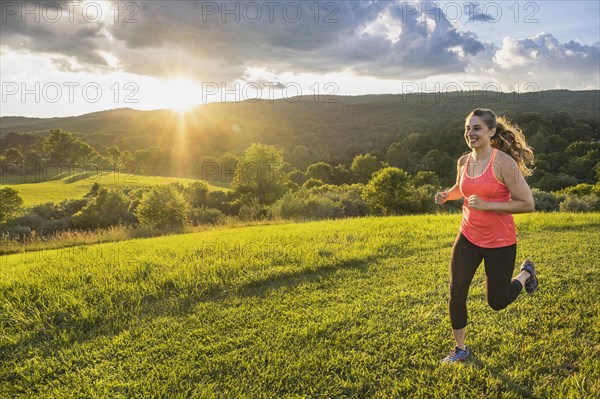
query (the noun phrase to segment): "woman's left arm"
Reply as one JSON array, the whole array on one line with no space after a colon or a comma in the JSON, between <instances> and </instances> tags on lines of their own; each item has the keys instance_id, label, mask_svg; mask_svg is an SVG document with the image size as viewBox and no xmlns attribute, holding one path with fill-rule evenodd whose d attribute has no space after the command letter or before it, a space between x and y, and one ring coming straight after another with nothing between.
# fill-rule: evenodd
<instances>
[{"instance_id":1,"label":"woman's left arm","mask_svg":"<svg viewBox=\"0 0 600 399\"><path fill-rule=\"evenodd\" d=\"M497 178L506 185L511 197L510 201L506 202L491 202L485 201L474 195L468 198L470 208L512 214L535 212L535 207L532 192L519 169L516 161L506 154L506 156L496 157L496 165Z\"/></svg>"}]
</instances>

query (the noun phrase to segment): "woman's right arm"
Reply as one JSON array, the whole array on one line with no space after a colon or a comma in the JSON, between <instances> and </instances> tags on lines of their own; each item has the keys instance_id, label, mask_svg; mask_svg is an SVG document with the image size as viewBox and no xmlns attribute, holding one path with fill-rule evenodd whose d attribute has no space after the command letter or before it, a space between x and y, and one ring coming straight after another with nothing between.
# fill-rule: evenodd
<instances>
[{"instance_id":1,"label":"woman's right arm","mask_svg":"<svg viewBox=\"0 0 600 399\"><path fill-rule=\"evenodd\" d=\"M435 197L436 204L442 204L447 201L459 199L463 197L462 193L460 191L459 186L462 167L463 167L468 155L464 155L457 161L457 175L456 182L454 186L448 190L443 192L438 192Z\"/></svg>"}]
</instances>

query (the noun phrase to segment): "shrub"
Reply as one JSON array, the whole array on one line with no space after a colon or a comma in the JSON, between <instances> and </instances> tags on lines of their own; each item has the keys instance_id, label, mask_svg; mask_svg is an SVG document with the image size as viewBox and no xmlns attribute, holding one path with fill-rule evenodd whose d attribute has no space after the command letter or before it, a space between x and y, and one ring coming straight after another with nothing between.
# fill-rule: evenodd
<instances>
[{"instance_id":1,"label":"shrub","mask_svg":"<svg viewBox=\"0 0 600 399\"><path fill-rule=\"evenodd\" d=\"M307 178L307 177L302 171L298 170L294 170L289 173L288 174L288 178L293 182L300 186L306 182Z\"/></svg>"},{"instance_id":2,"label":"shrub","mask_svg":"<svg viewBox=\"0 0 600 399\"><path fill-rule=\"evenodd\" d=\"M244 201L244 203L240 208L238 214L239 219L244 221L261 220L266 219L268 215L267 207L261 204L258 198L254 197L248 197L249 199Z\"/></svg>"},{"instance_id":3,"label":"shrub","mask_svg":"<svg viewBox=\"0 0 600 399\"><path fill-rule=\"evenodd\" d=\"M94 197L90 198L88 204L84 207L71 218L72 225L77 228L82 229L88 229L105 228L120 224L133 223L133 216L128 211L130 205L129 201L121 192L114 190L109 191L104 188L100 188Z\"/></svg>"},{"instance_id":4,"label":"shrub","mask_svg":"<svg viewBox=\"0 0 600 399\"><path fill-rule=\"evenodd\" d=\"M577 195L579 196L586 195L598 192L599 188L600 188L600 184L593 185L586 183L582 183L577 185L565 188L559 191L558 193L566 195L571 194Z\"/></svg>"},{"instance_id":5,"label":"shrub","mask_svg":"<svg viewBox=\"0 0 600 399\"><path fill-rule=\"evenodd\" d=\"M209 191L208 186L204 181L197 181L187 185L187 186L182 189L182 193L185 199L191 207L195 208L199 208L207 204L207 195Z\"/></svg>"},{"instance_id":6,"label":"shrub","mask_svg":"<svg viewBox=\"0 0 600 399\"><path fill-rule=\"evenodd\" d=\"M427 184L422 186L415 189L414 194L414 201L415 206L414 210L420 213L432 213L435 211L436 207L434 200L434 196L438 190L437 187L429 184Z\"/></svg>"},{"instance_id":7,"label":"shrub","mask_svg":"<svg viewBox=\"0 0 600 399\"><path fill-rule=\"evenodd\" d=\"M1 232L2 239L12 240L16 239L21 241L27 238L32 236L32 229L26 226L17 225L15 226L6 226L2 228Z\"/></svg>"},{"instance_id":8,"label":"shrub","mask_svg":"<svg viewBox=\"0 0 600 399\"><path fill-rule=\"evenodd\" d=\"M316 178L309 178L302 186L302 188L306 189L310 189L314 187L318 187L323 185L325 184L324 181L321 180Z\"/></svg>"},{"instance_id":9,"label":"shrub","mask_svg":"<svg viewBox=\"0 0 600 399\"><path fill-rule=\"evenodd\" d=\"M574 195L567 195L564 201L560 203L560 210L563 212L591 212L593 209L591 205L584 199Z\"/></svg>"},{"instance_id":10,"label":"shrub","mask_svg":"<svg viewBox=\"0 0 600 399\"><path fill-rule=\"evenodd\" d=\"M4 187L0 189L0 225L16 215L20 211L23 204L23 200L19 194L18 191L10 187Z\"/></svg>"},{"instance_id":11,"label":"shrub","mask_svg":"<svg viewBox=\"0 0 600 399\"><path fill-rule=\"evenodd\" d=\"M190 211L189 217L189 221L195 226L199 225L212 224L210 225L223 224L225 216L221 211L217 209L204 207L195 208Z\"/></svg>"},{"instance_id":12,"label":"shrub","mask_svg":"<svg viewBox=\"0 0 600 399\"><path fill-rule=\"evenodd\" d=\"M331 218L340 218L344 216L344 206L341 202L337 202L327 197L326 192L316 193L305 189L301 189L296 192L288 192L270 208L270 212L274 216L286 219L301 220L313 220Z\"/></svg>"},{"instance_id":13,"label":"shrub","mask_svg":"<svg viewBox=\"0 0 600 399\"><path fill-rule=\"evenodd\" d=\"M559 196L559 195L542 191L534 187L532 190L535 206L536 211L548 212L557 211L560 209L560 201L564 199L564 196Z\"/></svg>"},{"instance_id":14,"label":"shrub","mask_svg":"<svg viewBox=\"0 0 600 399\"><path fill-rule=\"evenodd\" d=\"M207 194L207 207L217 209L227 215L234 215L233 205L229 202L232 200L232 192L212 191Z\"/></svg>"},{"instance_id":15,"label":"shrub","mask_svg":"<svg viewBox=\"0 0 600 399\"><path fill-rule=\"evenodd\" d=\"M143 194L142 198L134 214L143 225L160 229L183 228L187 219L188 207L182 195L175 190L172 186L164 185L162 186L154 186L147 193Z\"/></svg>"},{"instance_id":16,"label":"shrub","mask_svg":"<svg viewBox=\"0 0 600 399\"><path fill-rule=\"evenodd\" d=\"M411 212L415 209L414 198L414 187L413 182L409 174L403 170L396 167L387 167L374 173L372 178L365 187L362 195L364 200L373 208L376 213L385 215L394 214L406 214Z\"/></svg>"},{"instance_id":17,"label":"shrub","mask_svg":"<svg viewBox=\"0 0 600 399\"><path fill-rule=\"evenodd\" d=\"M326 184L309 189L303 188L293 192L288 192L269 209L272 216L286 219L303 220L312 220L330 218L336 218L360 216L365 216L369 214L369 205L361 198L363 184L357 184L349 185L345 184L338 186Z\"/></svg>"}]
</instances>

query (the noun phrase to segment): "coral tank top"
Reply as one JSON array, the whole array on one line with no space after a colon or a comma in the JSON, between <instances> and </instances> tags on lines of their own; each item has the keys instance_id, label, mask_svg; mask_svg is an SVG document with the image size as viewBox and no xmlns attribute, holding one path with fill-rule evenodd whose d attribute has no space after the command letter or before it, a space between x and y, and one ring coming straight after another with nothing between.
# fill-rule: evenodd
<instances>
[{"instance_id":1,"label":"coral tank top","mask_svg":"<svg viewBox=\"0 0 600 399\"><path fill-rule=\"evenodd\" d=\"M513 245L517 242L516 237L516 230L512 214L478 210L469 208L468 203L468 197L475 194L485 201L496 202L510 202L510 193L505 185L497 179L494 170L494 162L498 150L494 149L489 162L485 170L481 175L474 177L469 176L467 172L467 166L472 154L470 154L464 167L459 184L459 188L464 198L463 207L463 216L460 227L460 232L472 243L483 248L495 248Z\"/></svg>"}]
</instances>

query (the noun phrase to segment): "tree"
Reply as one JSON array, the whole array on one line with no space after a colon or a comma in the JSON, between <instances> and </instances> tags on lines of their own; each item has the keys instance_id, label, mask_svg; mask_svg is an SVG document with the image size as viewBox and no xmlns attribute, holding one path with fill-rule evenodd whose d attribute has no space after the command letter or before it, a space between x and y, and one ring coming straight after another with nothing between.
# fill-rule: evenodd
<instances>
[{"instance_id":1,"label":"tree","mask_svg":"<svg viewBox=\"0 0 600 399\"><path fill-rule=\"evenodd\" d=\"M107 155L110 163L116 172L125 168L127 164L133 161L133 157L129 150L125 150L121 151L117 146L111 146L107 148Z\"/></svg>"},{"instance_id":2,"label":"tree","mask_svg":"<svg viewBox=\"0 0 600 399\"><path fill-rule=\"evenodd\" d=\"M76 138L71 132L65 131L58 129L50 130L50 135L43 140L43 150L47 153L49 161L57 165L63 165L84 163L90 160L93 156L98 155L95 149L85 142Z\"/></svg>"},{"instance_id":3,"label":"tree","mask_svg":"<svg viewBox=\"0 0 600 399\"><path fill-rule=\"evenodd\" d=\"M290 156L290 162L294 164L297 168L304 171L315 159L313 152L307 147L303 145L298 145L291 151Z\"/></svg>"},{"instance_id":4,"label":"tree","mask_svg":"<svg viewBox=\"0 0 600 399\"><path fill-rule=\"evenodd\" d=\"M353 173L342 164L338 163L333 169L331 179L333 184L340 185L345 184L349 184L353 183Z\"/></svg>"},{"instance_id":5,"label":"tree","mask_svg":"<svg viewBox=\"0 0 600 399\"><path fill-rule=\"evenodd\" d=\"M431 149L431 145L432 139L429 134L421 133L411 133L402 141L403 145L410 151L414 153L419 153L424 154Z\"/></svg>"},{"instance_id":6,"label":"tree","mask_svg":"<svg viewBox=\"0 0 600 399\"><path fill-rule=\"evenodd\" d=\"M121 192L114 190L108 191L107 189L100 187L90 199L87 205L74 215L71 220L74 227L79 228L86 229L103 228L133 221L132 215L128 213L129 201Z\"/></svg>"},{"instance_id":7,"label":"tree","mask_svg":"<svg viewBox=\"0 0 600 399\"><path fill-rule=\"evenodd\" d=\"M530 136L527 140L528 143L533 149L536 154L545 153L547 152L548 142L547 138L541 131L537 131L536 133Z\"/></svg>"},{"instance_id":8,"label":"tree","mask_svg":"<svg viewBox=\"0 0 600 399\"><path fill-rule=\"evenodd\" d=\"M395 167L387 167L376 172L364 189L362 195L363 199L374 209L376 213L387 215L392 214L406 214L411 212L414 208L414 185L409 174L403 170Z\"/></svg>"},{"instance_id":9,"label":"tree","mask_svg":"<svg viewBox=\"0 0 600 399\"><path fill-rule=\"evenodd\" d=\"M357 177L359 182L363 183L367 183L370 179L373 173L385 167L389 166L387 163L379 161L377 158L370 154L358 154L354 159L351 165L350 169Z\"/></svg>"},{"instance_id":10,"label":"tree","mask_svg":"<svg viewBox=\"0 0 600 399\"><path fill-rule=\"evenodd\" d=\"M141 200L135 211L135 215L141 223L159 229L182 228L187 220L188 207L182 195L173 187L169 185L163 185L154 187L143 195Z\"/></svg>"},{"instance_id":11,"label":"tree","mask_svg":"<svg viewBox=\"0 0 600 399\"><path fill-rule=\"evenodd\" d=\"M456 160L444 152L435 149L428 152L423 159L422 164L431 168L429 169L421 169L424 170L434 171L436 175L441 178L450 179L454 180L456 171Z\"/></svg>"},{"instance_id":12,"label":"tree","mask_svg":"<svg viewBox=\"0 0 600 399\"><path fill-rule=\"evenodd\" d=\"M216 161L216 166L219 172L219 179L212 179L222 182L227 183L231 183L233 179L235 170L239 161L239 157L233 153L227 152L218 157ZM208 180L208 178L204 176L204 171L210 171L210 167L208 164L203 166L203 173L202 177L204 180Z\"/></svg>"},{"instance_id":13,"label":"tree","mask_svg":"<svg viewBox=\"0 0 600 399\"><path fill-rule=\"evenodd\" d=\"M546 118L550 120L555 133L559 133L564 129L573 125L574 121L573 117L564 111L558 111L551 114Z\"/></svg>"},{"instance_id":14,"label":"tree","mask_svg":"<svg viewBox=\"0 0 600 399\"><path fill-rule=\"evenodd\" d=\"M307 180L307 176L300 170L294 170L288 173L288 178L293 182L300 186L301 185Z\"/></svg>"},{"instance_id":15,"label":"tree","mask_svg":"<svg viewBox=\"0 0 600 399\"><path fill-rule=\"evenodd\" d=\"M207 196L209 189L207 183L203 181L197 181L187 185L187 186L183 188L183 196L190 206L194 208L198 208L207 205Z\"/></svg>"},{"instance_id":16,"label":"tree","mask_svg":"<svg viewBox=\"0 0 600 399\"><path fill-rule=\"evenodd\" d=\"M438 177L435 172L431 171L419 171L414 179L414 183L416 187L424 186L429 185L436 187L440 187L440 182Z\"/></svg>"},{"instance_id":17,"label":"tree","mask_svg":"<svg viewBox=\"0 0 600 399\"><path fill-rule=\"evenodd\" d=\"M23 154L19 149L15 148L10 148L5 151L6 162L20 165L23 162L24 158Z\"/></svg>"},{"instance_id":18,"label":"tree","mask_svg":"<svg viewBox=\"0 0 600 399\"><path fill-rule=\"evenodd\" d=\"M237 195L241 196L245 194L250 194L257 198L260 204L271 204L281 197L286 190L286 185L288 178L284 170L285 165L282 154L283 150L279 147L270 146L254 143L245 151L243 156L239 161L236 167L232 186Z\"/></svg>"},{"instance_id":19,"label":"tree","mask_svg":"<svg viewBox=\"0 0 600 399\"><path fill-rule=\"evenodd\" d=\"M141 173L147 173L168 174L174 171L178 158L181 155L169 148L153 146L146 149L136 151L133 157L136 165Z\"/></svg>"},{"instance_id":20,"label":"tree","mask_svg":"<svg viewBox=\"0 0 600 399\"><path fill-rule=\"evenodd\" d=\"M385 160L392 166L398 167L403 170L415 170L415 161L413 153L404 146L401 142L397 142L390 145L386 154Z\"/></svg>"},{"instance_id":21,"label":"tree","mask_svg":"<svg viewBox=\"0 0 600 399\"><path fill-rule=\"evenodd\" d=\"M0 224L2 224L16 215L20 210L23 204L23 200L20 196L17 190L7 186L0 189Z\"/></svg>"},{"instance_id":22,"label":"tree","mask_svg":"<svg viewBox=\"0 0 600 399\"><path fill-rule=\"evenodd\" d=\"M30 151L25 152L24 157L24 161L26 168L26 170L35 170L42 167L41 166L42 162L42 158L38 152L32 150Z\"/></svg>"},{"instance_id":23,"label":"tree","mask_svg":"<svg viewBox=\"0 0 600 399\"><path fill-rule=\"evenodd\" d=\"M317 179L327 183L331 183L334 168L327 163L323 162L318 162L311 165L307 168L306 174L307 178Z\"/></svg>"}]
</instances>

